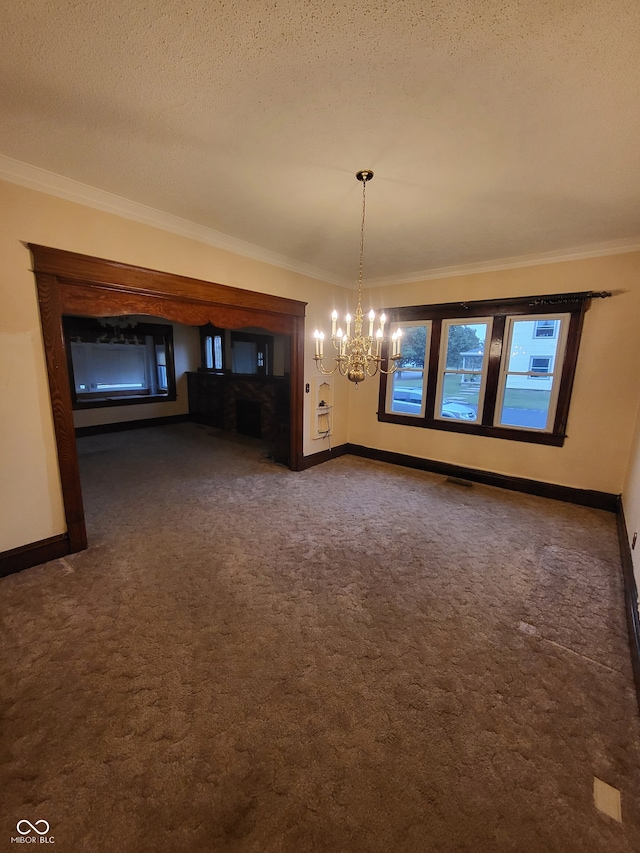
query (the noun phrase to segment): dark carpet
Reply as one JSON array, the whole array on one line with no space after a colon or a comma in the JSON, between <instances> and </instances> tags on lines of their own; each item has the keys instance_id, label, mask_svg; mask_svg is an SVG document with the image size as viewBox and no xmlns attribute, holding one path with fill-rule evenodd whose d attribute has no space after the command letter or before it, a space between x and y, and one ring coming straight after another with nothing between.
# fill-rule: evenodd
<instances>
[{"instance_id":1,"label":"dark carpet","mask_svg":"<svg viewBox=\"0 0 640 853\"><path fill-rule=\"evenodd\" d=\"M438 476L346 456L297 474L265 459L259 445L189 424L79 439L90 547L87 551L0 580L2 603L2 815L0 849L14 849L17 822L47 820L57 851L236 851L240 853L410 853L421 851L633 853L640 850L640 728L628 649L615 518L609 513L481 486L460 487ZM594 775L622 792L622 824L594 808Z\"/></svg>"}]
</instances>

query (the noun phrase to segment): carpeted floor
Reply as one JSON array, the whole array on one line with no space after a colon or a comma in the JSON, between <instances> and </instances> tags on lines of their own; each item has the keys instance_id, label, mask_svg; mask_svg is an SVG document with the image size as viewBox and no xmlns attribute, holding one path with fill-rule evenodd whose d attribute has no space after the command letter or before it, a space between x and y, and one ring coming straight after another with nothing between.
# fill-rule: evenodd
<instances>
[{"instance_id":1,"label":"carpeted floor","mask_svg":"<svg viewBox=\"0 0 640 853\"><path fill-rule=\"evenodd\" d=\"M263 459L257 445L188 424L79 439L90 549L0 580L4 631L0 664L3 703L0 850L12 848L18 820L47 820L58 852L235 851L239 853L419 853L423 851L627 853L640 850L640 724L632 682L614 515L482 486L466 488L429 474L346 456L297 474ZM594 775L622 791L622 825L595 809L593 800Z\"/></svg>"}]
</instances>

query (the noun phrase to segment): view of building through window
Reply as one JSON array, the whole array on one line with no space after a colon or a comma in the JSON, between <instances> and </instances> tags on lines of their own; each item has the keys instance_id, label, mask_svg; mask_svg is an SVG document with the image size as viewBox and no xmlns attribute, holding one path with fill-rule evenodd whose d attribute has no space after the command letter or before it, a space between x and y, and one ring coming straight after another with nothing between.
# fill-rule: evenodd
<instances>
[{"instance_id":1,"label":"view of building through window","mask_svg":"<svg viewBox=\"0 0 640 853\"><path fill-rule=\"evenodd\" d=\"M568 320L568 315L540 320L509 318L506 336L508 355L503 373L499 395L500 399L500 413L498 422L502 425L544 430L551 429L556 394L560 379L554 368L555 364L561 364L565 339L563 332Z\"/></svg>"}]
</instances>

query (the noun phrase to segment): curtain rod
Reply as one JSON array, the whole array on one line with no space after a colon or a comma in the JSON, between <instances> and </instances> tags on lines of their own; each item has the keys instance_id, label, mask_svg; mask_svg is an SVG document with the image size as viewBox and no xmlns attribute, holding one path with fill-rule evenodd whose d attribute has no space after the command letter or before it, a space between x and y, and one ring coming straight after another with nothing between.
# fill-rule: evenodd
<instances>
[{"instance_id":1,"label":"curtain rod","mask_svg":"<svg viewBox=\"0 0 640 853\"><path fill-rule=\"evenodd\" d=\"M605 291L595 292L590 291L588 292L559 294L537 298L531 301L529 305L550 305L563 304L573 302L582 302L597 298L607 298L612 296L612 292Z\"/></svg>"}]
</instances>

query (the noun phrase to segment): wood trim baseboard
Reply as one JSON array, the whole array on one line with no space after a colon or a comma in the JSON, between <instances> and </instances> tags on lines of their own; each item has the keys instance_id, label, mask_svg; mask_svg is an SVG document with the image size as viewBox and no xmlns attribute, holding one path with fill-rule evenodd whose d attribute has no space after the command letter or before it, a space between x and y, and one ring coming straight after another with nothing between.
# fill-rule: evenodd
<instances>
[{"instance_id":1,"label":"wood trim baseboard","mask_svg":"<svg viewBox=\"0 0 640 853\"><path fill-rule=\"evenodd\" d=\"M68 534L65 533L25 545L0 553L0 578L8 575L67 555L71 553L71 548Z\"/></svg>"},{"instance_id":2,"label":"wood trim baseboard","mask_svg":"<svg viewBox=\"0 0 640 853\"><path fill-rule=\"evenodd\" d=\"M75 427L75 433L77 437L109 433L154 426L159 426L187 422L191 419L189 414L182 414L142 419L104 424L91 425L83 427Z\"/></svg>"},{"instance_id":3,"label":"wood trim baseboard","mask_svg":"<svg viewBox=\"0 0 640 853\"><path fill-rule=\"evenodd\" d=\"M362 457L458 478L511 490L604 510L615 513L618 511L619 495L599 491L582 489L506 475L398 453L370 448L360 445L348 444L343 452Z\"/></svg>"},{"instance_id":4,"label":"wood trim baseboard","mask_svg":"<svg viewBox=\"0 0 640 853\"><path fill-rule=\"evenodd\" d=\"M631 659L634 677L639 713L640 711L640 615L638 605L638 592L634 574L634 570L622 500L620 499L617 512L617 525L621 558L624 587L625 603Z\"/></svg>"}]
</instances>

